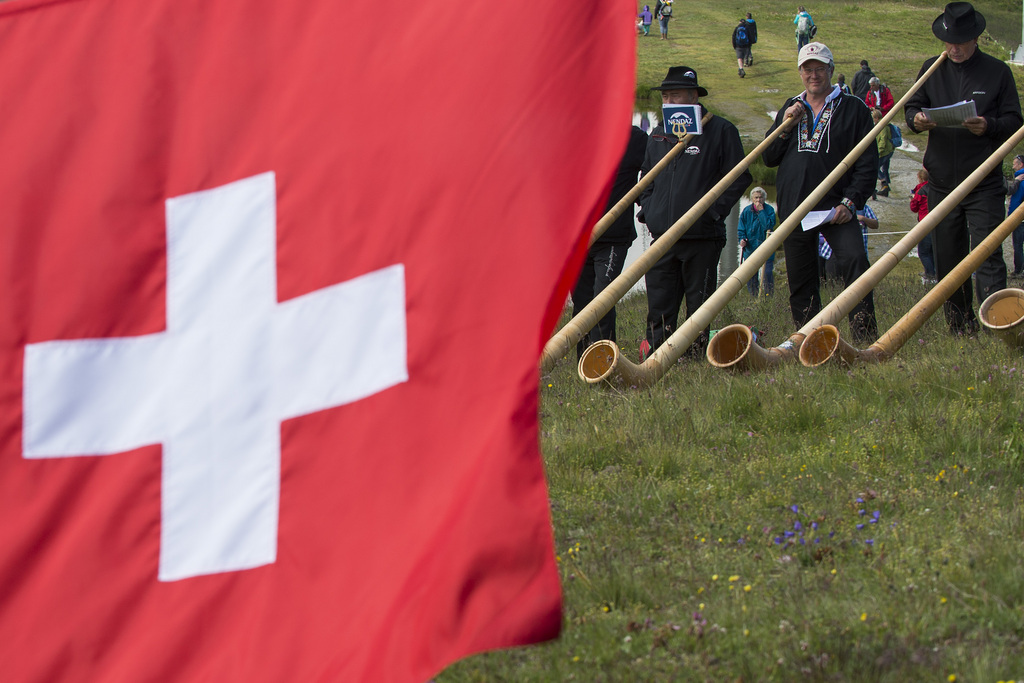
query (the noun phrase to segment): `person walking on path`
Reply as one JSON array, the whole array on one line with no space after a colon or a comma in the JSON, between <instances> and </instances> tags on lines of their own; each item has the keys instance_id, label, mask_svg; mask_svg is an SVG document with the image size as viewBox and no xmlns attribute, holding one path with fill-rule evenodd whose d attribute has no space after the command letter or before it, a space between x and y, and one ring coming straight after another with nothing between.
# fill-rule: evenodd
<instances>
[{"instance_id":1,"label":"person walking on path","mask_svg":"<svg viewBox=\"0 0 1024 683\"><path fill-rule=\"evenodd\" d=\"M890 178L889 167L895 148L892 138L892 128L887 124L876 137L876 143L879 162L877 176L880 186L873 195L874 199L878 196L888 197L890 192ZM884 117L880 109L872 109L872 119L876 125Z\"/></svg>"},{"instance_id":2,"label":"person walking on path","mask_svg":"<svg viewBox=\"0 0 1024 683\"><path fill-rule=\"evenodd\" d=\"M866 60L861 60L859 71L855 74L851 83L852 95L864 100L870 87L870 79L876 76L871 70Z\"/></svg>"},{"instance_id":3,"label":"person walking on path","mask_svg":"<svg viewBox=\"0 0 1024 683\"><path fill-rule=\"evenodd\" d=\"M834 70L833 54L823 43L811 42L800 51L797 62L799 74L805 88L804 92L788 99L778 112L769 135L791 115L799 121L796 128L781 135L762 154L767 167L777 167L778 211L780 219L785 220L873 129L872 117L863 100L843 93L830 83ZM868 264L856 213L871 195L876 181L878 165L876 146L870 146L816 204L813 210L832 212L831 220L793 232L784 241L791 314L799 329L821 311L818 269L818 236L823 235L832 249L838 273L847 287L868 269ZM849 313L850 330L856 342L871 342L878 337L872 292L869 292Z\"/></svg>"},{"instance_id":4,"label":"person walking on path","mask_svg":"<svg viewBox=\"0 0 1024 683\"><path fill-rule=\"evenodd\" d=\"M947 58L907 103L905 110L906 121L912 133L928 132L928 141L923 164L929 170L928 206L931 211L1024 123L1014 77L1009 67L1001 60L981 52L977 40L985 28L985 18L968 2L951 2L932 24L933 34L943 43ZM1001 169L995 168L935 226L933 241L937 276L940 280L953 270L973 247L981 243L1004 219L1004 187ZM980 328L973 307L971 284L969 280L950 295L944 306L944 314L951 333L972 335ZM1006 287L1006 267L1001 250L989 256L975 272L975 292L980 302L993 293ZM943 106L973 99L978 116L968 118L959 126L937 126L922 109ZM918 79L934 63L937 56L924 61Z\"/></svg>"},{"instance_id":5,"label":"person walking on path","mask_svg":"<svg viewBox=\"0 0 1024 683\"><path fill-rule=\"evenodd\" d=\"M883 115L888 113L894 105L893 95L888 87L881 83L880 79L874 76L869 79L869 88L864 98L866 103L870 109L879 109Z\"/></svg>"},{"instance_id":6,"label":"person walking on path","mask_svg":"<svg viewBox=\"0 0 1024 683\"><path fill-rule=\"evenodd\" d=\"M750 40L751 50L753 45L757 43L757 28L756 23L750 12L747 12L745 19L748 25L748 33ZM752 52L749 52L745 66L752 66L753 62Z\"/></svg>"},{"instance_id":7,"label":"person walking on path","mask_svg":"<svg viewBox=\"0 0 1024 683\"><path fill-rule=\"evenodd\" d=\"M910 210L917 213L919 222L927 216L928 212L927 196L929 177L927 170L923 168L917 172L918 183L914 188L910 202ZM917 248L919 258L921 261L924 272L922 279L922 284L933 284L937 281L934 261L932 236L930 232L922 239Z\"/></svg>"},{"instance_id":8,"label":"person walking on path","mask_svg":"<svg viewBox=\"0 0 1024 683\"><path fill-rule=\"evenodd\" d=\"M776 225L776 214L774 209L766 203L767 195L763 187L755 187L750 193L751 204L744 208L739 217L737 230L739 243L742 250L742 260L746 260L767 238ZM774 290L773 270L775 254L771 253L761 270L764 274L764 293L770 296ZM748 290L752 296L757 297L760 289L759 272L755 272L747 284Z\"/></svg>"},{"instance_id":9,"label":"person walking on path","mask_svg":"<svg viewBox=\"0 0 1024 683\"><path fill-rule=\"evenodd\" d=\"M681 306L685 302L687 316L693 315L716 289L718 280L717 268L726 239L725 219L751 181L751 174L745 170L693 224L690 228L646 274L648 309L645 338L641 345L641 361L675 331ZM675 157L642 194L639 201L642 207L637 219L647 224L654 240L658 239L743 159L744 152L736 125L716 114L704 125L702 134L693 138L684 152ZM699 99L709 92L699 85L695 70L685 66L672 66L659 88L664 104L699 104ZM645 174L678 143L678 138L659 125L655 128L647 145L643 168ZM688 352L695 357L703 356L711 333L709 327L702 331ZM707 112L701 104L699 116Z\"/></svg>"},{"instance_id":10,"label":"person walking on path","mask_svg":"<svg viewBox=\"0 0 1024 683\"><path fill-rule=\"evenodd\" d=\"M816 28L812 18L804 6L799 6L798 11L794 19L795 31L798 51L811 41L816 31Z\"/></svg>"},{"instance_id":11,"label":"person walking on path","mask_svg":"<svg viewBox=\"0 0 1024 683\"><path fill-rule=\"evenodd\" d=\"M643 37L649 36L651 23L653 18L649 5L645 5L642 12L638 13L638 17L641 21L642 33Z\"/></svg>"},{"instance_id":12,"label":"person walking on path","mask_svg":"<svg viewBox=\"0 0 1024 683\"><path fill-rule=\"evenodd\" d=\"M732 36L732 45L735 51L738 67L738 74L741 78L745 77L745 73L744 66L750 58L751 54L750 49L751 41L749 31L749 26L745 19L740 19L739 23L734 29Z\"/></svg>"},{"instance_id":13,"label":"person walking on path","mask_svg":"<svg viewBox=\"0 0 1024 683\"><path fill-rule=\"evenodd\" d=\"M1024 155L1016 155L1012 160L1013 178L1009 181L1007 192L1010 196L1009 206L1007 212L1008 216L1016 210L1024 200L1024 161ZM1012 277L1024 277L1024 221L1012 232L1013 272Z\"/></svg>"}]
</instances>

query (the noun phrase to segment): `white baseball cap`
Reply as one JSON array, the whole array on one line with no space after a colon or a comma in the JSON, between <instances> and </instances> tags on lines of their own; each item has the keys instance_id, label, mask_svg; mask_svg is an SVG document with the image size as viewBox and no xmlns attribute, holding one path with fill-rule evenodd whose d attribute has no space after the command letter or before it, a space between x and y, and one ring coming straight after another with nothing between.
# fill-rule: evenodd
<instances>
[{"instance_id":1,"label":"white baseball cap","mask_svg":"<svg viewBox=\"0 0 1024 683\"><path fill-rule=\"evenodd\" d=\"M811 42L801 48L798 55L798 67L811 60L818 61L829 65L833 65L833 56L828 47L819 42Z\"/></svg>"}]
</instances>

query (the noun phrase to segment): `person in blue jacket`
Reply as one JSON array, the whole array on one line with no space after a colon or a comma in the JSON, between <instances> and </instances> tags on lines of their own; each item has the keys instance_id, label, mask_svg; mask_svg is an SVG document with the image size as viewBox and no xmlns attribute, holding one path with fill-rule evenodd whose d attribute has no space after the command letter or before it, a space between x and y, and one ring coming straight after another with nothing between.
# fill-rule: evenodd
<instances>
[{"instance_id":1,"label":"person in blue jacket","mask_svg":"<svg viewBox=\"0 0 1024 683\"><path fill-rule=\"evenodd\" d=\"M1024 155L1016 155L1011 163L1014 174L1013 178L1008 185L1008 192L1010 199L1007 214L1008 216L1016 210L1024 200L1024 174ZM1012 232L1013 271L1011 275L1015 277L1024 277L1024 221Z\"/></svg>"},{"instance_id":2,"label":"person in blue jacket","mask_svg":"<svg viewBox=\"0 0 1024 683\"><path fill-rule=\"evenodd\" d=\"M766 203L767 196L763 187L755 187L750 193L751 204L744 208L740 214L738 225L738 238L744 261L764 242L776 225L776 214L774 209ZM775 255L773 252L762 269L764 273L764 293L771 296L774 289L773 267ZM760 287L759 272L756 272L747 284L748 290L752 296L758 296Z\"/></svg>"}]
</instances>

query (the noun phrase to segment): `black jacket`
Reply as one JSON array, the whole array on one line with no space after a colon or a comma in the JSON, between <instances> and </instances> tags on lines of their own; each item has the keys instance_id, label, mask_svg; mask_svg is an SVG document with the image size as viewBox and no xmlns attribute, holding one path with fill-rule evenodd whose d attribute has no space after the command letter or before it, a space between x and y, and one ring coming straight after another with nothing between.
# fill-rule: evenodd
<instances>
[{"instance_id":1,"label":"black jacket","mask_svg":"<svg viewBox=\"0 0 1024 683\"><path fill-rule=\"evenodd\" d=\"M822 182L873 128L872 117L864 101L854 96L842 94L824 106L821 118L829 107L828 119L819 118L821 129L816 143L810 139L812 135L807 117L784 139L778 138L762 153L765 164L770 167L778 166L776 185L780 221L786 219ZM839 205L842 199L849 198L859 210L875 189L878 165L877 147L872 136L870 145L815 206L812 210L827 210ZM795 97L787 100L777 114L775 124L769 129L768 135L783 122L786 110L799 99Z\"/></svg>"},{"instance_id":2,"label":"black jacket","mask_svg":"<svg viewBox=\"0 0 1024 683\"><path fill-rule=\"evenodd\" d=\"M861 66L859 71L854 75L850 85L853 95L863 100L869 89L869 80L876 75L871 71L869 67Z\"/></svg>"},{"instance_id":3,"label":"black jacket","mask_svg":"<svg viewBox=\"0 0 1024 683\"><path fill-rule=\"evenodd\" d=\"M1007 64L978 50L967 60L959 64L947 59L908 102L905 108L906 122L911 131L917 132L912 120L922 108L944 106L971 99L975 101L978 115L986 118L987 128L983 136L976 136L963 127L938 127L930 130L923 164L929 173L930 183L939 190L947 193L956 187L1022 125L1021 107L1012 73ZM977 190L994 191L1001 187L1001 168L997 165L978 186ZM919 77L929 68L936 58L931 58L923 64Z\"/></svg>"},{"instance_id":4,"label":"black jacket","mask_svg":"<svg viewBox=\"0 0 1024 683\"><path fill-rule=\"evenodd\" d=\"M734 29L732 36L732 44L733 48L748 47L752 45L754 41L751 36L751 30L749 24L743 19ZM746 35L746 42L740 41L738 35L741 27L743 28Z\"/></svg>"},{"instance_id":5,"label":"black jacket","mask_svg":"<svg viewBox=\"0 0 1024 683\"><path fill-rule=\"evenodd\" d=\"M625 152L621 160L614 180L606 209L606 213L637 184L645 154L648 136L642 129L633 125ZM620 215L596 241L594 246L601 245L630 245L637 236L633 212L630 207Z\"/></svg>"},{"instance_id":6,"label":"black jacket","mask_svg":"<svg viewBox=\"0 0 1024 683\"><path fill-rule=\"evenodd\" d=\"M744 155L738 131L732 123L718 116L713 116L705 127L702 134L693 138L686 147L653 181L640 197L642 220L654 236L662 235L743 159ZM680 239L726 239L725 219L750 183L753 177L745 170L694 223ZM674 135L666 135L660 124L655 129L648 141L643 167L644 175L676 144Z\"/></svg>"},{"instance_id":7,"label":"black jacket","mask_svg":"<svg viewBox=\"0 0 1024 683\"><path fill-rule=\"evenodd\" d=\"M750 40L750 44L752 45L757 43L757 28L755 20L751 19L744 19L748 26L748 33Z\"/></svg>"}]
</instances>

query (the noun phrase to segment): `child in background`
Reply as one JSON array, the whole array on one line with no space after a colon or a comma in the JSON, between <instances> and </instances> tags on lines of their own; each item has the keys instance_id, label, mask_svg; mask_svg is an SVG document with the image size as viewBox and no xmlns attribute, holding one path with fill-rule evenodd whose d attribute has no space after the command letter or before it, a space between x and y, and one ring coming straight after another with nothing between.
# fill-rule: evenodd
<instances>
[{"instance_id":1,"label":"child in background","mask_svg":"<svg viewBox=\"0 0 1024 683\"><path fill-rule=\"evenodd\" d=\"M643 11L638 14L638 30L642 30L642 36L649 36L650 28L653 18L653 16L650 10L649 5L645 5Z\"/></svg>"},{"instance_id":2,"label":"child in background","mask_svg":"<svg viewBox=\"0 0 1024 683\"><path fill-rule=\"evenodd\" d=\"M927 194L929 178L927 170L921 168L917 174L918 183L914 189L910 203L910 209L918 214L919 221L923 220L928 212ZM931 234L929 233L920 242L917 249L924 271L922 278L922 284L933 284L937 281L934 260Z\"/></svg>"}]
</instances>

